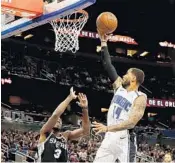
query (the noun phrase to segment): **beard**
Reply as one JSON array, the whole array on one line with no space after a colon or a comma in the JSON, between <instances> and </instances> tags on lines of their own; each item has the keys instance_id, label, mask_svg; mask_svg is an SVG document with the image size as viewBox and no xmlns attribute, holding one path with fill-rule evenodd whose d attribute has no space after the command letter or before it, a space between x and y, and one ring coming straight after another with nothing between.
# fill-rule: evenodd
<instances>
[{"instance_id":1,"label":"beard","mask_svg":"<svg viewBox=\"0 0 175 163\"><path fill-rule=\"evenodd\" d=\"M124 87L126 89L129 85L130 87L130 81L126 81L122 82L123 89Z\"/></svg>"}]
</instances>

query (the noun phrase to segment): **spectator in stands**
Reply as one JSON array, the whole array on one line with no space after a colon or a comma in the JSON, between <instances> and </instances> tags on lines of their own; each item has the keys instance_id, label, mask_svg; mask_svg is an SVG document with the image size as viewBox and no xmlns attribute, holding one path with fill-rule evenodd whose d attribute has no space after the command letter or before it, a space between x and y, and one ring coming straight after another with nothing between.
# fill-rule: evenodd
<instances>
[{"instance_id":1,"label":"spectator in stands","mask_svg":"<svg viewBox=\"0 0 175 163\"><path fill-rule=\"evenodd\" d=\"M168 163L172 162L172 158L171 153L166 153L163 159L163 162Z\"/></svg>"},{"instance_id":2,"label":"spectator in stands","mask_svg":"<svg viewBox=\"0 0 175 163\"><path fill-rule=\"evenodd\" d=\"M1 162L5 162L5 159L4 152L1 151Z\"/></svg>"},{"instance_id":3,"label":"spectator in stands","mask_svg":"<svg viewBox=\"0 0 175 163\"><path fill-rule=\"evenodd\" d=\"M85 150L84 148L82 149L81 150L78 154L80 159L80 162L85 162L87 158L87 150Z\"/></svg>"},{"instance_id":4,"label":"spectator in stands","mask_svg":"<svg viewBox=\"0 0 175 163\"><path fill-rule=\"evenodd\" d=\"M9 147L10 151L14 151L19 150L23 153L25 153L33 157L34 157L36 151L34 151L35 148L37 144L38 136L38 132L36 132L30 131L26 132L15 130L8 130L6 131L2 130L1 133L2 137L1 138L1 142ZM69 156L70 162L93 162L96 152L101 142L101 140L97 140L92 137L91 138L87 137L88 138L83 138L75 141L69 142ZM138 147L139 147L138 151L141 156L146 155L145 159L155 158L154 159L154 161L159 162L172 162L175 158L175 149L171 148L168 146L162 146L159 144L153 145L149 145L149 144L145 142L141 142ZM7 155L2 152L1 155L1 160L4 161ZM146 161L144 160L138 159L138 161Z\"/></svg>"},{"instance_id":5,"label":"spectator in stands","mask_svg":"<svg viewBox=\"0 0 175 163\"><path fill-rule=\"evenodd\" d=\"M73 152L71 153L69 159L70 157L70 162L79 162L78 155L75 153Z\"/></svg>"}]
</instances>

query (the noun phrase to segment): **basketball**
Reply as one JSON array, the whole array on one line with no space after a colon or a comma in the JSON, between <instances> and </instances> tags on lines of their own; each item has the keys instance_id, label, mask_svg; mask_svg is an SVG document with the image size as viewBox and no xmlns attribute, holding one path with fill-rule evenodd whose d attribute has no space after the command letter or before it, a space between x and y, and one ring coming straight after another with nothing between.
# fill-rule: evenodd
<instances>
[{"instance_id":1,"label":"basketball","mask_svg":"<svg viewBox=\"0 0 175 163\"><path fill-rule=\"evenodd\" d=\"M113 13L109 12L104 12L100 14L97 19L96 22L97 29L103 33L108 34L113 33L116 29L118 25L118 21L117 18Z\"/></svg>"}]
</instances>

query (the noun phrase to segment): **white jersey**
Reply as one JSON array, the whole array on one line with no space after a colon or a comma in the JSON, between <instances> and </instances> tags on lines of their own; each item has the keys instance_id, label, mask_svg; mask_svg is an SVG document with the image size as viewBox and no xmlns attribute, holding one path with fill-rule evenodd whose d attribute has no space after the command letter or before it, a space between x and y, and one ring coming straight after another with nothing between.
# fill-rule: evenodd
<instances>
[{"instance_id":1,"label":"white jersey","mask_svg":"<svg viewBox=\"0 0 175 163\"><path fill-rule=\"evenodd\" d=\"M143 93L138 91L132 91L128 92L126 89L121 86L115 91L115 92L109 108L107 118L107 124L108 126L113 125L119 124L119 123L128 119L129 115L135 99L139 96L141 95L145 95L145 96L147 95ZM120 135L122 134L126 134L127 132L127 130L123 130L125 131L120 131ZM111 132L110 132L111 134L113 133ZM109 134L108 132L107 136ZM117 133L119 133L118 131Z\"/></svg>"},{"instance_id":2,"label":"white jersey","mask_svg":"<svg viewBox=\"0 0 175 163\"><path fill-rule=\"evenodd\" d=\"M103 162L116 162L117 158L120 162L131 162L136 163L136 154L137 150L136 139L136 135L133 133L129 132L129 130L125 129L125 130L113 132L108 132L105 134L105 138L104 138L98 151L95 158L94 163ZM128 120L132 107L136 98L142 95L147 96L143 93L138 91L133 91L127 92L127 90L121 86L115 91L108 113L107 118L107 126L120 124L123 120L124 121Z\"/></svg>"}]
</instances>

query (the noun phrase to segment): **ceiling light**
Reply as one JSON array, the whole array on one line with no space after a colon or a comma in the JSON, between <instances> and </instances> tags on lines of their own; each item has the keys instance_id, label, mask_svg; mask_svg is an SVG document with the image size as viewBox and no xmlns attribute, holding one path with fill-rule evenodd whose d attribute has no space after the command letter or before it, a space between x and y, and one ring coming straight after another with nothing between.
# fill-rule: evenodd
<instances>
[{"instance_id":1,"label":"ceiling light","mask_svg":"<svg viewBox=\"0 0 175 163\"><path fill-rule=\"evenodd\" d=\"M140 56L144 57L145 56L150 52L144 51L146 52L141 53Z\"/></svg>"},{"instance_id":2,"label":"ceiling light","mask_svg":"<svg viewBox=\"0 0 175 163\"><path fill-rule=\"evenodd\" d=\"M96 52L99 53L101 50L101 46L97 46L96 48Z\"/></svg>"},{"instance_id":3,"label":"ceiling light","mask_svg":"<svg viewBox=\"0 0 175 163\"><path fill-rule=\"evenodd\" d=\"M127 56L132 56L130 57L134 56L135 53L136 55L137 51L138 50L127 50Z\"/></svg>"},{"instance_id":4,"label":"ceiling light","mask_svg":"<svg viewBox=\"0 0 175 163\"><path fill-rule=\"evenodd\" d=\"M24 40L26 40L30 38L34 36L31 34L30 34L26 36L25 35Z\"/></svg>"}]
</instances>

